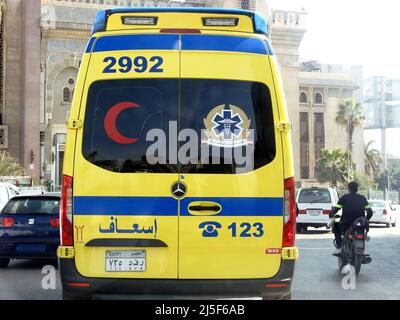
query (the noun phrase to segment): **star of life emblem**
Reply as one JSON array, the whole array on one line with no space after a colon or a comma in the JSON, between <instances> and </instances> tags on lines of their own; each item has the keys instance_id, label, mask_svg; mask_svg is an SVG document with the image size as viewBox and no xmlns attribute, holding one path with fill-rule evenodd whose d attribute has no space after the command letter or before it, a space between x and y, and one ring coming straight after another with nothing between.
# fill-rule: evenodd
<instances>
[{"instance_id":1,"label":"star of life emblem","mask_svg":"<svg viewBox=\"0 0 400 320\"><path fill-rule=\"evenodd\" d=\"M220 105L212 109L209 113L206 119L203 120L206 128L205 132L205 137L201 142L214 146L229 148L245 146L254 142L249 139L250 135L250 131L249 129L251 121L243 111L243 110L236 106L230 104L228 105Z\"/></svg>"}]
</instances>

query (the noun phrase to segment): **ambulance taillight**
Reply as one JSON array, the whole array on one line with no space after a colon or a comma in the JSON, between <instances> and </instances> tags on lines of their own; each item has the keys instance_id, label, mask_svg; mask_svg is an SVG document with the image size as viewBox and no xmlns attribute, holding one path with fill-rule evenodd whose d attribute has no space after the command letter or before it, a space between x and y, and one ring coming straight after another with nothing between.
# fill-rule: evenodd
<instances>
[{"instance_id":1,"label":"ambulance taillight","mask_svg":"<svg viewBox=\"0 0 400 320\"><path fill-rule=\"evenodd\" d=\"M60 216L60 221L61 225L60 232L61 246L73 246L73 236L72 213L73 191L73 178L68 176L64 175L62 185L62 194Z\"/></svg>"},{"instance_id":2,"label":"ambulance taillight","mask_svg":"<svg viewBox=\"0 0 400 320\"><path fill-rule=\"evenodd\" d=\"M284 181L284 213L283 236L282 247L293 247L295 243L295 221L296 217L295 202L295 181L293 177Z\"/></svg>"}]
</instances>

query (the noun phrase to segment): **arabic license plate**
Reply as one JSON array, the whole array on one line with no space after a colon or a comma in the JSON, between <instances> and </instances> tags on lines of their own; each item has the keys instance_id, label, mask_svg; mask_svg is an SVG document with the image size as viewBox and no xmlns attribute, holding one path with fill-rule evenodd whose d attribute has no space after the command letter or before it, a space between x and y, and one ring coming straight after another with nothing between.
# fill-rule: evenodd
<instances>
[{"instance_id":1,"label":"arabic license plate","mask_svg":"<svg viewBox=\"0 0 400 320\"><path fill-rule=\"evenodd\" d=\"M318 216L323 212L320 210L308 210L307 213L312 216Z\"/></svg>"},{"instance_id":2,"label":"arabic license plate","mask_svg":"<svg viewBox=\"0 0 400 320\"><path fill-rule=\"evenodd\" d=\"M146 251L142 250L121 251L117 251L106 251L106 256L105 260L106 266L106 272L146 272Z\"/></svg>"}]
</instances>

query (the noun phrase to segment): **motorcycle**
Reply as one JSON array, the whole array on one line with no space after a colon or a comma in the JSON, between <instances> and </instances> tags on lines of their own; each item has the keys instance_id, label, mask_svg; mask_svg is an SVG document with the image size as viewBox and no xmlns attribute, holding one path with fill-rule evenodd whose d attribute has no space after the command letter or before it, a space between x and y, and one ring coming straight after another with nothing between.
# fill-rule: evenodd
<instances>
[{"instance_id":1,"label":"motorcycle","mask_svg":"<svg viewBox=\"0 0 400 320\"><path fill-rule=\"evenodd\" d=\"M338 258L338 265L340 273L344 267L349 264L354 267L356 275L358 275L361 269L361 264L368 264L372 262L370 255L364 253L365 251L365 242L369 240L368 234L369 228L369 223L367 219L363 217L359 217L353 224L342 236L342 250L341 254L337 256ZM339 217L340 219L340 215L335 215L335 222Z\"/></svg>"}]
</instances>

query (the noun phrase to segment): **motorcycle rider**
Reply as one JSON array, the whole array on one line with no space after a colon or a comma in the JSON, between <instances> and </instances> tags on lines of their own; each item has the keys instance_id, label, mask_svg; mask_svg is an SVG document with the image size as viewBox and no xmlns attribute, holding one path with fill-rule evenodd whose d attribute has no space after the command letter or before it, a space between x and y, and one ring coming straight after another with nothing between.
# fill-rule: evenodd
<instances>
[{"instance_id":1,"label":"motorcycle rider","mask_svg":"<svg viewBox=\"0 0 400 320\"><path fill-rule=\"evenodd\" d=\"M342 240L342 236L352 225L357 219L361 217L365 217L365 210L367 213L366 219L369 221L373 215L373 212L367 200L364 196L357 194L358 190L358 184L355 182L349 182L348 187L349 193L342 196L335 207L333 208L332 213L334 215L342 208L342 214L339 223L335 223L333 227L333 231L335 235L335 243L336 249L333 254L337 255L341 254Z\"/></svg>"}]
</instances>

